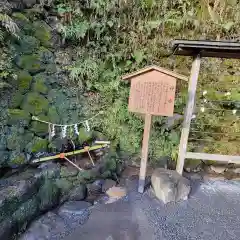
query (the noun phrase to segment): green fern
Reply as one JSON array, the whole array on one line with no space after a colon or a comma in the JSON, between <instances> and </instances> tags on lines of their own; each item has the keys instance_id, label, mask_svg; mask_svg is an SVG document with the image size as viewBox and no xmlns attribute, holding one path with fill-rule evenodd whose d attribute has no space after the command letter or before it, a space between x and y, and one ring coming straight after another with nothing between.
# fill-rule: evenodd
<instances>
[{"instance_id":1,"label":"green fern","mask_svg":"<svg viewBox=\"0 0 240 240\"><path fill-rule=\"evenodd\" d=\"M19 34L19 29L17 25L12 19L11 17L10 17L6 14L0 13L0 22L1 24L8 32L16 37L19 37L18 32Z\"/></svg>"}]
</instances>

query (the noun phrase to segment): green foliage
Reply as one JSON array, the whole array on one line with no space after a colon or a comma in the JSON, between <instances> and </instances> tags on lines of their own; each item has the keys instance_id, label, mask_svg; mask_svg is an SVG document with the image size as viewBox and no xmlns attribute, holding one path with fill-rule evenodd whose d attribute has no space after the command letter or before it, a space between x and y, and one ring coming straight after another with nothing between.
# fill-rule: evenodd
<instances>
[{"instance_id":1,"label":"green foliage","mask_svg":"<svg viewBox=\"0 0 240 240\"><path fill-rule=\"evenodd\" d=\"M48 108L48 104L49 104L47 99L43 96L36 92L29 92L26 97L22 106L22 108L30 112L31 114L36 115L40 114L41 113L47 112Z\"/></svg>"},{"instance_id":2,"label":"green foliage","mask_svg":"<svg viewBox=\"0 0 240 240\"><path fill-rule=\"evenodd\" d=\"M14 73L13 75L12 57L10 49L4 46L5 47L1 47L0 64L0 89L7 88L7 87L11 87L10 81L8 80L16 78L15 77Z\"/></svg>"},{"instance_id":3,"label":"green foliage","mask_svg":"<svg viewBox=\"0 0 240 240\"><path fill-rule=\"evenodd\" d=\"M19 29L17 25L13 20L11 17L4 13L1 13L0 11L0 23L8 32L16 37L18 37L18 35Z\"/></svg>"},{"instance_id":4,"label":"green foliage","mask_svg":"<svg viewBox=\"0 0 240 240\"><path fill-rule=\"evenodd\" d=\"M79 40L80 39L84 38L89 28L89 23L86 21L78 21L66 27L62 27L61 31L64 37L69 38L74 40L75 39Z\"/></svg>"},{"instance_id":5,"label":"green foliage","mask_svg":"<svg viewBox=\"0 0 240 240\"><path fill-rule=\"evenodd\" d=\"M91 122L91 127L106 136L106 140L110 140L113 147L125 155L140 156L144 115L129 113L127 105L129 92L129 84L120 80L123 74L134 71L149 64L154 64L174 70L188 76L191 65L191 58L170 55L169 41L179 38L190 39L209 39L213 40L224 39L238 40L239 36L240 22L240 6L234 1L177 0L173 1L162 0L120 1L115 0L109 1L98 0L82 1L67 1L59 0L54 4L61 19L60 31L66 44L66 52L73 53L70 57L71 61L65 61L63 70L69 72L69 81L65 81L63 86L66 90L53 89L48 92L49 83L55 83L59 80L45 75L54 73L58 71L54 62L54 55L48 48L52 46L51 42L52 36L51 28L43 21L35 20L44 18L43 5L22 13L13 13L11 18L0 10L0 43L3 50L0 59L0 88L16 84L12 63L12 56L16 56L16 65L25 71L17 78L20 91L24 93L32 86L34 92L22 97L18 94L14 95L12 100L13 116L16 108L20 107L31 114L38 115L41 119L54 122L67 122L71 119L66 118L67 111L71 105L72 120L79 119L79 113L76 109L78 100L85 115L81 114L81 118L88 118L103 109L104 113ZM239 61L230 60L204 59L198 89L197 103L201 106L202 91L208 89L208 99L217 100L240 100L239 86L239 78L232 75L240 71ZM239 116L228 115L223 111L210 111L197 115L198 133L191 133L191 137L198 139L203 138L216 142L212 144L201 144L194 140L190 148L194 150L199 149L209 152L239 154L238 145L238 138L231 139L230 144L226 143L227 139L224 134L218 137L212 134L203 134L202 132L213 132L236 133L240 131L239 122L235 119ZM170 127L166 127L169 118L153 117L149 150L149 156L152 161L158 160L162 156L170 156L176 160L180 135L180 121ZM187 84L178 81L177 94L175 104L175 112L183 115L187 93ZM13 54L10 49L5 43L11 34L17 36L19 32L17 25L23 30L19 36L24 36L17 41L23 55ZM30 128L39 136L46 136L48 130L46 124L33 121ZM209 107L231 111L240 108L239 103L229 105L217 103L212 103ZM73 104L73 99L69 93L73 90L78 93L83 91L87 101L78 98ZM93 138L82 129L79 137L81 142ZM45 74L35 74L33 81L28 72L32 75L46 70ZM218 125L232 126L227 130ZM227 91L231 91L231 96L223 96ZM47 99L41 94L48 94Z\"/></svg>"},{"instance_id":6,"label":"green foliage","mask_svg":"<svg viewBox=\"0 0 240 240\"><path fill-rule=\"evenodd\" d=\"M175 70L188 76L191 65L191 59L184 57L167 57L171 51L169 49L169 42L175 38L194 39L224 39L229 38L236 39L239 34L240 24L238 12L240 8L239 4L219 1L210 4L206 1L189 0L165 1L146 0L136 1L113 1L91 0L86 3L79 5L77 1L72 1L71 3L61 2L57 6L57 10L63 17L70 16L70 21L63 21L63 35L67 42L73 43L79 57L72 65L66 67L70 74L69 84L80 89L92 92L88 96L88 103L90 107L86 109L85 115L89 116L103 108L105 113L93 122L94 127L100 131L122 152L132 155L140 154L143 129L143 116L129 113L127 107L127 101L129 93L129 86L121 81L121 77L124 73L134 71L148 64L154 64ZM158 159L162 156L171 156L173 160L177 158L178 147L180 135L180 121L170 129L165 128L165 122L169 119L156 117L153 121L151 135L149 155L152 160ZM219 59L210 59L206 61L204 72L200 77L200 92L202 87L213 88L212 92L215 92L216 83L220 70L228 71L233 68L238 71L239 63L226 61L224 67L219 67ZM175 113L183 114L187 95L187 84L181 82L177 87L177 94L175 104ZM212 124L220 123L225 117L206 115L207 123ZM232 89L231 99L239 99L239 91ZM209 77L209 72L214 72L214 78ZM199 117L200 124L206 121ZM225 81L229 89L229 80ZM212 95L213 100L217 97ZM212 83L210 87L206 86ZM204 130L208 130L205 126Z\"/></svg>"}]
</instances>

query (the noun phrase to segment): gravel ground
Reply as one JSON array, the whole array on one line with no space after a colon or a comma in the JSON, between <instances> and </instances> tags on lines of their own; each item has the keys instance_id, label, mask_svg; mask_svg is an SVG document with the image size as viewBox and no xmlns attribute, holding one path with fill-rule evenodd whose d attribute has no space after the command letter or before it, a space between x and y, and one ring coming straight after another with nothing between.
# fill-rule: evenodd
<instances>
[{"instance_id":1,"label":"gravel ground","mask_svg":"<svg viewBox=\"0 0 240 240\"><path fill-rule=\"evenodd\" d=\"M240 221L240 182L235 181L210 181L202 183L198 181L192 182L192 191L189 200L174 204L170 204L164 205L156 199L150 189L143 194L137 193L137 180L127 181L127 185L129 194L125 199L111 204L103 205L99 205L91 209L90 217L86 223L78 228L64 239L68 240L160 240L235 240L240 239L240 230L239 225Z\"/></svg>"}]
</instances>

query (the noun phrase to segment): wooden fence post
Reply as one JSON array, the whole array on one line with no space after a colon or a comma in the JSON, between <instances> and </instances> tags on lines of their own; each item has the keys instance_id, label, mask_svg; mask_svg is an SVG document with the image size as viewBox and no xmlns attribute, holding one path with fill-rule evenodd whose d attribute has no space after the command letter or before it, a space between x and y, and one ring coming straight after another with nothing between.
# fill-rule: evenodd
<instances>
[{"instance_id":1,"label":"wooden fence post","mask_svg":"<svg viewBox=\"0 0 240 240\"><path fill-rule=\"evenodd\" d=\"M179 152L176 170L179 174L182 174L183 170L185 157L187 150L188 137L189 135L191 121L195 100L196 91L197 87L197 83L200 69L200 64L201 60L200 55L197 55L194 59L192 66L191 73L189 81L188 94L188 101L186 106L184 119L179 148Z\"/></svg>"},{"instance_id":2,"label":"wooden fence post","mask_svg":"<svg viewBox=\"0 0 240 240\"><path fill-rule=\"evenodd\" d=\"M143 136L142 149L141 164L139 178L139 182L138 191L139 193L143 193L144 191L145 181L147 164L148 156L148 151L149 139L151 127L151 114L146 114L145 117L144 133Z\"/></svg>"}]
</instances>

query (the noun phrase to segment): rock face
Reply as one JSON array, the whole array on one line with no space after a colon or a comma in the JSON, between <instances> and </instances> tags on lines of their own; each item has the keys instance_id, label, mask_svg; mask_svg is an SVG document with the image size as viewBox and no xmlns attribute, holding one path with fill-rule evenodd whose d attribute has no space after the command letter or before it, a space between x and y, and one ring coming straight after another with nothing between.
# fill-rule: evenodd
<instances>
[{"instance_id":1,"label":"rock face","mask_svg":"<svg viewBox=\"0 0 240 240\"><path fill-rule=\"evenodd\" d=\"M85 185L81 184L80 185L74 188L70 193L69 200L74 201L80 201L86 198L87 193L87 189Z\"/></svg>"},{"instance_id":2,"label":"rock face","mask_svg":"<svg viewBox=\"0 0 240 240\"><path fill-rule=\"evenodd\" d=\"M216 166L212 165L211 164L210 169L216 173L221 174L225 172L226 168L226 166Z\"/></svg>"},{"instance_id":3,"label":"rock face","mask_svg":"<svg viewBox=\"0 0 240 240\"><path fill-rule=\"evenodd\" d=\"M23 235L19 240L37 240L41 239L48 240L55 240L62 239L63 236L67 234L75 228L84 223L88 218L90 213L88 209L91 205L90 203L81 201L71 201L66 203L59 208L58 212L49 212L45 214L37 220L31 224L29 228Z\"/></svg>"},{"instance_id":4,"label":"rock face","mask_svg":"<svg viewBox=\"0 0 240 240\"><path fill-rule=\"evenodd\" d=\"M12 88L1 92L0 105L0 119L3 126L0 131L0 167L5 167L16 168L31 161L34 158L39 157L38 153L56 152L60 152L65 140L59 138L58 133L49 143L48 134L48 125L31 119L33 115L43 120L61 124L73 123L79 121L79 117L83 115L83 108L86 102L86 97L70 87L66 88L64 84L68 83L68 75L62 67L72 64L72 54L63 48L58 44L60 37L53 24L49 19L54 19L55 25L60 20L55 16L51 16L51 13L47 11L39 19L34 17L35 10L31 11L36 4L49 5L51 1L23 0L10 0L13 21L19 26L19 33L21 37L12 44L10 44L14 53L12 63L14 67L15 77L9 83ZM93 133L89 131L89 136L81 135L72 137L74 143L79 144L89 139L93 138ZM28 7L28 14L23 10Z\"/></svg>"},{"instance_id":5,"label":"rock face","mask_svg":"<svg viewBox=\"0 0 240 240\"><path fill-rule=\"evenodd\" d=\"M176 171L158 168L159 169L155 169L152 175L151 179L151 183L157 198L165 203L172 202L176 202L180 200L186 200L188 197L190 190L190 184L189 180L183 177L176 172Z\"/></svg>"},{"instance_id":6,"label":"rock face","mask_svg":"<svg viewBox=\"0 0 240 240\"><path fill-rule=\"evenodd\" d=\"M83 214L83 212L87 209L92 206L91 203L83 201L71 201L67 202L62 206L59 208L58 213L59 215L64 216L79 215Z\"/></svg>"},{"instance_id":7,"label":"rock face","mask_svg":"<svg viewBox=\"0 0 240 240\"><path fill-rule=\"evenodd\" d=\"M104 184L102 186L102 192L105 192L109 189L115 186L116 186L116 182L114 180L110 179L106 179L104 182Z\"/></svg>"}]
</instances>

